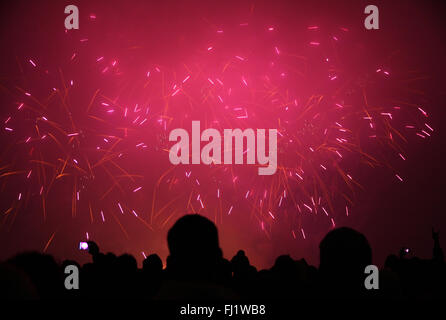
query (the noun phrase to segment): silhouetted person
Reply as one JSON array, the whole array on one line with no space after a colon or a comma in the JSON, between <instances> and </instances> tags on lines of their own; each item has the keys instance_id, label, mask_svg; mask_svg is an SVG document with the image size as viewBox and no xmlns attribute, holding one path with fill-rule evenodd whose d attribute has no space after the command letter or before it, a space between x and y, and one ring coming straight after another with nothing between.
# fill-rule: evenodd
<instances>
[{"instance_id":1,"label":"silhouetted person","mask_svg":"<svg viewBox=\"0 0 446 320\"><path fill-rule=\"evenodd\" d=\"M116 298L116 289L115 280L116 276L115 271L116 266L115 262L117 258L115 254L111 253L104 254L100 252L99 246L94 241L88 241L88 252L91 254L93 262L85 265L81 268L80 283L80 289L86 297L93 298Z\"/></svg>"},{"instance_id":2,"label":"silhouetted person","mask_svg":"<svg viewBox=\"0 0 446 320\"><path fill-rule=\"evenodd\" d=\"M444 263L444 256L443 251L440 245L439 238L439 232L435 232L433 228L432 229L432 237L434 241L433 256L433 260L437 262Z\"/></svg>"},{"instance_id":3,"label":"silhouetted person","mask_svg":"<svg viewBox=\"0 0 446 320\"><path fill-rule=\"evenodd\" d=\"M137 261L132 255L128 254L124 254L117 257L114 263L113 269L114 273L114 282L112 290L115 292L115 297L126 298L133 298L137 297L137 293L136 286L138 282L137 279Z\"/></svg>"},{"instance_id":4,"label":"silhouetted person","mask_svg":"<svg viewBox=\"0 0 446 320\"><path fill-rule=\"evenodd\" d=\"M143 262L143 267L141 271L141 278L142 282L139 288L142 296L147 297L153 297L158 291L164 279L163 266L162 260L160 258L157 254L149 254Z\"/></svg>"},{"instance_id":5,"label":"silhouetted person","mask_svg":"<svg viewBox=\"0 0 446 320\"><path fill-rule=\"evenodd\" d=\"M330 231L320 243L320 265L319 269L320 275L320 283L325 293L332 297L360 297L365 291L364 282L365 276L364 271L366 266L372 264L372 254L370 246L364 235L350 228L344 227Z\"/></svg>"},{"instance_id":6,"label":"silhouetted person","mask_svg":"<svg viewBox=\"0 0 446 320\"><path fill-rule=\"evenodd\" d=\"M197 214L190 214L179 218L168 232L167 238L169 253L167 260L167 277L171 281L163 286L159 296L160 298L183 299L188 298L211 299L216 299L224 297L229 297L229 292L223 287L218 285L220 271L222 262L222 252L219 245L218 232L216 226L209 219Z\"/></svg>"},{"instance_id":7,"label":"silhouetted person","mask_svg":"<svg viewBox=\"0 0 446 320\"><path fill-rule=\"evenodd\" d=\"M167 259L167 266L170 275L176 278L184 280L212 280L214 275L213 273L217 264L222 257L222 252L219 246L218 232L216 227L213 222L206 218L197 214L192 214L181 217L168 232L167 240L170 255Z\"/></svg>"},{"instance_id":8,"label":"silhouetted person","mask_svg":"<svg viewBox=\"0 0 446 320\"><path fill-rule=\"evenodd\" d=\"M36 289L39 298L62 298L65 292L65 289L63 283L63 274L59 266L51 255L44 254L36 252L20 253L6 262L8 264L20 271L24 272Z\"/></svg>"},{"instance_id":9,"label":"silhouetted person","mask_svg":"<svg viewBox=\"0 0 446 320\"><path fill-rule=\"evenodd\" d=\"M27 274L22 270L18 269L10 264L2 263L0 266L0 300L34 300L39 298L37 291L31 280Z\"/></svg>"}]
</instances>

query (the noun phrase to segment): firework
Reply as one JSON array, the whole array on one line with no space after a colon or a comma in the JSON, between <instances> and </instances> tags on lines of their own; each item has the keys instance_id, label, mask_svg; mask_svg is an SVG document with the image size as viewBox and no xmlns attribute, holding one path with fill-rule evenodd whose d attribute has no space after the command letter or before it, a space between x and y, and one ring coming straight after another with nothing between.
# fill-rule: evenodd
<instances>
[{"instance_id":1,"label":"firework","mask_svg":"<svg viewBox=\"0 0 446 320\"><path fill-rule=\"evenodd\" d=\"M290 238L304 240L310 236L305 230L315 223L326 229L335 227L338 218L351 215L356 192L368 187L355 176L359 168L375 168L388 170L390 178L404 183L406 177L397 170L399 161L405 161L408 142L415 137L426 140L434 133L425 106L414 105L401 91L401 82L408 75L390 71L392 66L364 64L355 52L347 51L352 47L352 31L342 26L329 30L313 25L303 28L292 42L282 35L280 25L262 25L241 22L237 25L203 26L209 30L205 45L194 47L189 57L168 64L134 57L135 46L112 56L81 36L78 44L94 47L87 53L70 52L62 65L39 65L39 57L23 55L20 64L29 80L11 86L12 102L3 121L2 138L9 143L2 148L0 180L6 196L2 201L4 213L3 224L12 224L17 214L31 206L41 212L43 222L50 215L59 214L75 216L81 215L92 223L117 223L127 238L126 219L135 219L151 231L165 227L173 218L186 212L202 213L220 224L230 217L243 215L257 231L269 238L275 222L286 220ZM172 166L168 160L168 133L175 128L190 129L191 120L199 120L205 128L273 128L278 130L278 170L274 176L258 176L255 165L202 165ZM74 69L91 71L94 76L75 75ZM97 14L89 14L91 20L97 20ZM345 63L355 57L356 63Z\"/></svg>"}]
</instances>

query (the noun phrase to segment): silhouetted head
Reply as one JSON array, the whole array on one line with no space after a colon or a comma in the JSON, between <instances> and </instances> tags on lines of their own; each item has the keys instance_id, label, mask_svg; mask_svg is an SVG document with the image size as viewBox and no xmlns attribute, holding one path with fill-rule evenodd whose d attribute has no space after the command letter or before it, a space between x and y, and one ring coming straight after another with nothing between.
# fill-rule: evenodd
<instances>
[{"instance_id":1,"label":"silhouetted head","mask_svg":"<svg viewBox=\"0 0 446 320\"><path fill-rule=\"evenodd\" d=\"M148 272L151 273L158 273L162 271L163 267L162 261L158 255L156 254L152 254L148 256L147 257L143 262L143 270Z\"/></svg>"},{"instance_id":2,"label":"silhouetted head","mask_svg":"<svg viewBox=\"0 0 446 320\"><path fill-rule=\"evenodd\" d=\"M366 266L372 264L372 257L370 245L364 235L350 228L344 227L330 231L320 243L320 271L324 281L341 283L346 288L353 286L359 288L358 286L363 286L364 272Z\"/></svg>"},{"instance_id":3,"label":"silhouetted head","mask_svg":"<svg viewBox=\"0 0 446 320\"><path fill-rule=\"evenodd\" d=\"M135 258L131 255L129 254L123 254L116 258L115 263L116 266L119 272L135 272L137 269L137 262Z\"/></svg>"},{"instance_id":4,"label":"silhouetted head","mask_svg":"<svg viewBox=\"0 0 446 320\"><path fill-rule=\"evenodd\" d=\"M209 219L197 214L192 214L181 217L172 227L168 233L167 239L170 256L168 258L168 268L176 273L180 272L184 275L187 274L194 277L205 277L207 273L212 272L212 268L214 268L221 258L222 254L219 244L218 233L216 226Z\"/></svg>"},{"instance_id":5,"label":"silhouetted head","mask_svg":"<svg viewBox=\"0 0 446 320\"><path fill-rule=\"evenodd\" d=\"M288 255L282 255L276 258L274 266L272 267L272 271L280 273L290 273L295 272L296 266L295 261Z\"/></svg>"}]
</instances>

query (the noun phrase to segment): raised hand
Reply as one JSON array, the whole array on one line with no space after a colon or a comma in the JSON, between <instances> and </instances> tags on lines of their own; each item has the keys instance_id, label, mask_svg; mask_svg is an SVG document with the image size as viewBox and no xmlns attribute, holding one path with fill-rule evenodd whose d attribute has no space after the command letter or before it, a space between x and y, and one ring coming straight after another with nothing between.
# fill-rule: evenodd
<instances>
[{"instance_id":1,"label":"raised hand","mask_svg":"<svg viewBox=\"0 0 446 320\"><path fill-rule=\"evenodd\" d=\"M438 241L439 239L439 231L436 232L433 227L432 230L432 237L434 241Z\"/></svg>"}]
</instances>

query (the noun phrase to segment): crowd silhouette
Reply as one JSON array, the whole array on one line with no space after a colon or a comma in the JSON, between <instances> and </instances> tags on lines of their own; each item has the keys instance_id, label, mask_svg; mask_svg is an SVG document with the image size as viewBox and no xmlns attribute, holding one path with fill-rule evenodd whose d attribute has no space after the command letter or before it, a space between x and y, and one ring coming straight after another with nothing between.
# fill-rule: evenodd
<instances>
[{"instance_id":1,"label":"crowd silhouette","mask_svg":"<svg viewBox=\"0 0 446 320\"><path fill-rule=\"evenodd\" d=\"M102 253L95 242L88 242L88 251L92 258L91 262L80 266L77 262L68 260L59 265L51 255L35 252L21 253L0 264L0 294L2 298L17 299L90 299L102 298L149 299L154 301L203 300L215 301L244 299L279 300L290 300L302 298L404 299L430 299L445 298L446 278L446 268L439 240L439 233L432 230L433 246L432 259L408 258L406 249L402 249L399 255L389 255L379 274L379 290L367 290L364 285L365 267L372 264L372 250L365 236L351 228L338 228L330 231L320 243L320 264L318 268L307 264L304 259L294 260L288 255L278 256L272 268L258 271L250 262L244 251L240 250L231 260L224 259L219 244L218 231L213 222L197 214L189 214L180 218L169 231L167 238L169 253L165 269L159 255L151 254L143 262L143 267L139 269L135 258L128 254L117 256L112 253ZM64 285L65 269L69 265L75 265L80 269L78 290L67 290Z\"/></svg>"}]
</instances>

